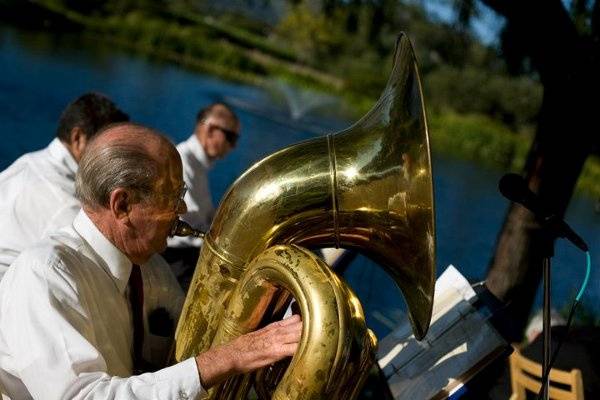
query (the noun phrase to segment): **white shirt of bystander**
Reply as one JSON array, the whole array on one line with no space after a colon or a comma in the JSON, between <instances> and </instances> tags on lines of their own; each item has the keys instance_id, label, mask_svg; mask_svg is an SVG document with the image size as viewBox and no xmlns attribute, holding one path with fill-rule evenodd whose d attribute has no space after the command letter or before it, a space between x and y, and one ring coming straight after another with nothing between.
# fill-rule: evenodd
<instances>
[{"instance_id":1,"label":"white shirt of bystander","mask_svg":"<svg viewBox=\"0 0 600 400\"><path fill-rule=\"evenodd\" d=\"M64 144L55 138L45 149L23 155L5 170L0 173L0 225L3 233L0 237L0 279L14 260L24 248L39 240L47 233L71 224L80 207L79 203L75 196L74 182L77 169L77 163Z\"/></svg>"},{"instance_id":2,"label":"white shirt of bystander","mask_svg":"<svg viewBox=\"0 0 600 400\"><path fill-rule=\"evenodd\" d=\"M128 295L128 282L132 266L128 258L101 233L84 212L80 210L71 227L66 227L21 253L0 283L0 384L11 399L190 399L198 398L203 392L195 360L192 358L156 372L132 376L132 352L133 328ZM163 306L176 322L183 302L183 294L165 261L155 254L141 268L144 292L145 328L143 354L145 360L154 363L163 362L170 339L154 336L149 332L147 314Z\"/></svg>"},{"instance_id":3,"label":"white shirt of bystander","mask_svg":"<svg viewBox=\"0 0 600 400\"><path fill-rule=\"evenodd\" d=\"M215 208L212 201L208 178L208 170L211 168L212 164L205 152L196 135L192 134L187 140L177 145L177 149L181 157L183 168L183 179L188 189L184 198L187 208L187 213L183 214L180 218L195 228L206 232L209 228L215 213ZM168 240L169 247L200 247L202 240L198 238L188 237L173 237Z\"/></svg>"}]
</instances>

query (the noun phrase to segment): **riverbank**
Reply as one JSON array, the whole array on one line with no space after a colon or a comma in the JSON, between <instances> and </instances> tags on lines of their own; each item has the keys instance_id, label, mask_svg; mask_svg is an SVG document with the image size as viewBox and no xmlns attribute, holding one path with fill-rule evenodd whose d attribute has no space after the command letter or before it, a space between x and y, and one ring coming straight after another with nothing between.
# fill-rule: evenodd
<instances>
[{"instance_id":1,"label":"riverbank","mask_svg":"<svg viewBox=\"0 0 600 400\"><path fill-rule=\"evenodd\" d=\"M42 1L37 4L48 14L49 19L59 21L55 23L80 31L94 40L113 44L151 57L176 63L192 70L210 74L229 80L263 86L276 77L306 88L335 95L344 99L348 113L357 119L369 110L377 99L351 89L351 85L341 79L302 62L291 50L277 46L261 36L245 30L229 26L224 26L218 21L208 17L170 10L161 18L139 11L104 17L82 15L51 1ZM516 134L499 122L483 115L469 115L429 110L432 150L506 170L521 171L531 140L531 134L524 133ZM578 181L577 190L593 197L600 198L600 159L590 156Z\"/></svg>"}]
</instances>

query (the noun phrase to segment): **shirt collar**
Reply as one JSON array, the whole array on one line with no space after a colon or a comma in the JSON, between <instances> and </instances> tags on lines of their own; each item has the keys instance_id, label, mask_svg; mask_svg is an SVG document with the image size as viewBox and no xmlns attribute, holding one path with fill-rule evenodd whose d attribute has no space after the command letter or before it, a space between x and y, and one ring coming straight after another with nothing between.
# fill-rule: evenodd
<instances>
[{"instance_id":1,"label":"shirt collar","mask_svg":"<svg viewBox=\"0 0 600 400\"><path fill-rule=\"evenodd\" d=\"M73 227L88 244L100 258L104 264L102 266L111 276L120 292L123 293L127 287L132 267L132 263L120 250L105 237L81 208L73 223Z\"/></svg>"},{"instance_id":2,"label":"shirt collar","mask_svg":"<svg viewBox=\"0 0 600 400\"><path fill-rule=\"evenodd\" d=\"M74 158L70 152L65 144L61 142L59 138L54 138L51 142L48 147L49 153L51 156L53 158L61 164L65 166L72 175L74 177L78 169L78 165Z\"/></svg>"},{"instance_id":3,"label":"shirt collar","mask_svg":"<svg viewBox=\"0 0 600 400\"><path fill-rule=\"evenodd\" d=\"M187 142L191 151L192 156L199 162L207 169L210 169L213 163L208 157L203 147L198 139L195 133L188 138L186 142Z\"/></svg>"}]
</instances>

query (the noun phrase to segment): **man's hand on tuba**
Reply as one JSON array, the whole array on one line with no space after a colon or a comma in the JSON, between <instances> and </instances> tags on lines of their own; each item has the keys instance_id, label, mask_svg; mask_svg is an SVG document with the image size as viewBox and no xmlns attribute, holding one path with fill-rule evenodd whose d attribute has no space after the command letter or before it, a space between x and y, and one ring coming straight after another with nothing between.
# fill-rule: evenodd
<instances>
[{"instance_id":1,"label":"man's hand on tuba","mask_svg":"<svg viewBox=\"0 0 600 400\"><path fill-rule=\"evenodd\" d=\"M196 361L203 387L206 389L235 374L246 373L276 362L286 357L292 356L296 351L302 334L302 321L297 314L283 320L272 323L259 330L240 336L228 343L211 349L197 356Z\"/></svg>"}]
</instances>

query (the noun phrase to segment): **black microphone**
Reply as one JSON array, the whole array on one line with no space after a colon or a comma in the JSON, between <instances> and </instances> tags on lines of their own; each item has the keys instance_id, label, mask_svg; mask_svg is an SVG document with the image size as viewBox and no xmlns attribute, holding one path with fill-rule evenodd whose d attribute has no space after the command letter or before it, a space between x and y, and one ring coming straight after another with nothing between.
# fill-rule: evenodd
<instances>
[{"instance_id":1,"label":"black microphone","mask_svg":"<svg viewBox=\"0 0 600 400\"><path fill-rule=\"evenodd\" d=\"M574 232L564 220L559 219L552 213L545 210L538 196L529 189L527 183L519 174L510 173L505 175L500 179L498 187L503 196L512 201L520 204L532 212L536 218L542 225L550 227L558 237L566 238L584 252L588 252L588 247L584 240Z\"/></svg>"}]
</instances>

